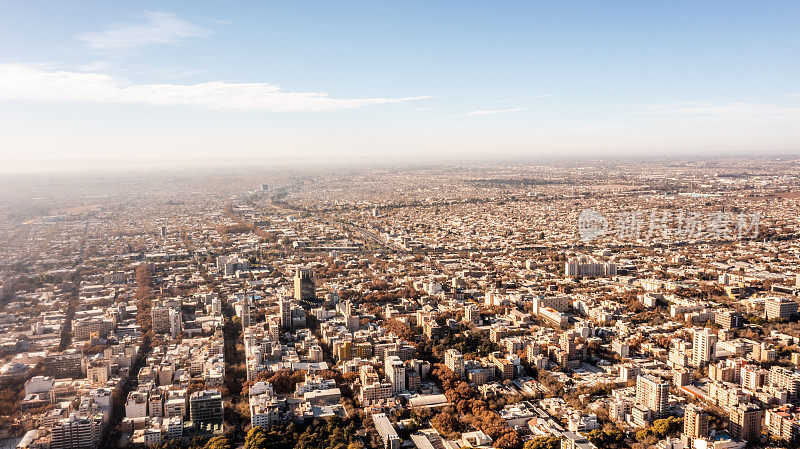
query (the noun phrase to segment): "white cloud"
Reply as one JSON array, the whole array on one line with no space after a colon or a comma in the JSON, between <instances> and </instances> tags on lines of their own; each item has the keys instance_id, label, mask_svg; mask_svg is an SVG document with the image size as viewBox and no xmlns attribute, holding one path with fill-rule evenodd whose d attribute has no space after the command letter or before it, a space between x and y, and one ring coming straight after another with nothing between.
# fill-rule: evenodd
<instances>
[{"instance_id":1,"label":"white cloud","mask_svg":"<svg viewBox=\"0 0 800 449\"><path fill-rule=\"evenodd\" d=\"M110 61L97 60L99 61L93 61L89 63L80 66L79 68L81 72L89 72L106 71L111 70L116 68L116 64Z\"/></svg>"},{"instance_id":2,"label":"white cloud","mask_svg":"<svg viewBox=\"0 0 800 449\"><path fill-rule=\"evenodd\" d=\"M513 112L524 111L526 108L516 107L515 108L496 110L478 110L469 112L462 114L458 114L449 116L448 118L458 118L474 116L493 115Z\"/></svg>"},{"instance_id":3,"label":"white cloud","mask_svg":"<svg viewBox=\"0 0 800 449\"><path fill-rule=\"evenodd\" d=\"M144 19L144 23L128 24L115 24L103 31L86 33L77 37L91 47L100 50L112 50L159 44L176 44L190 38L207 36L211 34L211 30L178 18L175 14L159 12L144 12L140 17Z\"/></svg>"},{"instance_id":4,"label":"white cloud","mask_svg":"<svg viewBox=\"0 0 800 449\"><path fill-rule=\"evenodd\" d=\"M523 111L525 109L519 107L515 108L499 110L480 110L469 112L465 114L466 116L487 115L492 115L511 112Z\"/></svg>"},{"instance_id":5,"label":"white cloud","mask_svg":"<svg viewBox=\"0 0 800 449\"><path fill-rule=\"evenodd\" d=\"M263 83L233 83L218 81L195 84L134 84L121 82L103 74L45 70L35 66L20 64L0 64L0 100L11 100L57 102L137 104L160 106L187 106L207 109L231 111L259 111L284 112L322 111L354 109L369 105L406 102L430 98L425 96L396 98L379 98L345 99L333 98L324 93L282 91L279 86Z\"/></svg>"}]
</instances>

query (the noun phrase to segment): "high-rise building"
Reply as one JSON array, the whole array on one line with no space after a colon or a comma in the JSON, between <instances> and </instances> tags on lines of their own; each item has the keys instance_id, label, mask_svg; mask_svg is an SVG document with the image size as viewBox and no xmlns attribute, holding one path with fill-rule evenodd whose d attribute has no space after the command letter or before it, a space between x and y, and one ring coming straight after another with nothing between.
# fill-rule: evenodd
<instances>
[{"instance_id":1,"label":"high-rise building","mask_svg":"<svg viewBox=\"0 0 800 449\"><path fill-rule=\"evenodd\" d=\"M577 343L571 332L568 331L561 334L559 342L561 349L568 359L574 359L576 355Z\"/></svg>"},{"instance_id":2,"label":"high-rise building","mask_svg":"<svg viewBox=\"0 0 800 449\"><path fill-rule=\"evenodd\" d=\"M392 384L394 394L395 393L400 393L406 389L406 385L405 366L402 360L397 356L389 356L385 358L385 371L388 383Z\"/></svg>"},{"instance_id":3,"label":"high-rise building","mask_svg":"<svg viewBox=\"0 0 800 449\"><path fill-rule=\"evenodd\" d=\"M464 316L464 321L471 323L477 323L480 317L479 309L473 304L469 304L465 307Z\"/></svg>"},{"instance_id":4,"label":"high-rise building","mask_svg":"<svg viewBox=\"0 0 800 449\"><path fill-rule=\"evenodd\" d=\"M181 309L181 303L180 299L171 299L162 301L153 300L151 308L151 317L152 329L154 333L169 333L173 336L177 336L182 331L182 323L183 317Z\"/></svg>"},{"instance_id":5,"label":"high-rise building","mask_svg":"<svg viewBox=\"0 0 800 449\"><path fill-rule=\"evenodd\" d=\"M694 331L692 357L692 365L698 368L706 365L713 360L714 356L717 339L717 335L707 328L702 328L704 329Z\"/></svg>"},{"instance_id":6,"label":"high-rise building","mask_svg":"<svg viewBox=\"0 0 800 449\"><path fill-rule=\"evenodd\" d=\"M464 357L458 350L454 349L448 349L445 353L445 365L452 371L460 378L464 378Z\"/></svg>"},{"instance_id":7,"label":"high-rise building","mask_svg":"<svg viewBox=\"0 0 800 449\"><path fill-rule=\"evenodd\" d=\"M706 438L709 434L709 417L708 413L700 407L693 404L687 404L684 416L684 422L683 435L688 443L698 438Z\"/></svg>"},{"instance_id":8,"label":"high-rise building","mask_svg":"<svg viewBox=\"0 0 800 449\"><path fill-rule=\"evenodd\" d=\"M731 409L729 417L729 431L733 437L747 441L759 441L761 434L761 425L763 412L759 407L751 403L749 404L743 404L737 407Z\"/></svg>"},{"instance_id":9,"label":"high-rise building","mask_svg":"<svg viewBox=\"0 0 800 449\"><path fill-rule=\"evenodd\" d=\"M57 421L50 429L51 440L50 445L50 449L93 449L98 447L102 431L103 423L103 415L99 414L90 416L81 416L74 412L69 417Z\"/></svg>"},{"instance_id":10,"label":"high-rise building","mask_svg":"<svg viewBox=\"0 0 800 449\"><path fill-rule=\"evenodd\" d=\"M582 276L592 277L607 276L615 276L617 273L617 268L616 264L610 262L606 263L599 262L595 259L586 255L570 258L565 264L565 275L577 277Z\"/></svg>"},{"instance_id":11,"label":"high-rise building","mask_svg":"<svg viewBox=\"0 0 800 449\"><path fill-rule=\"evenodd\" d=\"M742 387L752 391L755 391L764 386L769 377L769 372L756 365L746 365L740 368L740 378Z\"/></svg>"},{"instance_id":12,"label":"high-rise building","mask_svg":"<svg viewBox=\"0 0 800 449\"><path fill-rule=\"evenodd\" d=\"M279 301L280 321L280 326L283 331L287 331L291 329L292 323L291 303L289 298L284 298Z\"/></svg>"},{"instance_id":13,"label":"high-rise building","mask_svg":"<svg viewBox=\"0 0 800 449\"><path fill-rule=\"evenodd\" d=\"M666 415L669 390L669 383L651 375L641 375L637 377L636 394L636 400L637 404L648 410L651 415L651 419L658 419L662 418Z\"/></svg>"},{"instance_id":14,"label":"high-rise building","mask_svg":"<svg viewBox=\"0 0 800 449\"><path fill-rule=\"evenodd\" d=\"M76 350L70 349L60 353L51 353L46 356L43 361L44 369L44 374L57 378L82 378L84 369L83 362L83 354Z\"/></svg>"},{"instance_id":15,"label":"high-rise building","mask_svg":"<svg viewBox=\"0 0 800 449\"><path fill-rule=\"evenodd\" d=\"M731 310L727 310L716 313L715 322L720 325L723 329L740 328L743 324L743 316L741 313Z\"/></svg>"},{"instance_id":16,"label":"high-rise building","mask_svg":"<svg viewBox=\"0 0 800 449\"><path fill-rule=\"evenodd\" d=\"M87 318L74 320L72 327L73 329L73 339L79 341L84 341L89 340L92 335L96 333L98 337L103 338L107 337L114 327L114 323L112 319L104 318Z\"/></svg>"},{"instance_id":17,"label":"high-rise building","mask_svg":"<svg viewBox=\"0 0 800 449\"><path fill-rule=\"evenodd\" d=\"M316 298L316 291L313 278L313 272L311 269L298 267L295 269L294 282L294 296L297 301L302 302L313 302Z\"/></svg>"},{"instance_id":18,"label":"high-rise building","mask_svg":"<svg viewBox=\"0 0 800 449\"><path fill-rule=\"evenodd\" d=\"M249 297L246 293L241 299L234 307L236 314L240 317L241 321L242 328L244 329L252 325L252 308L253 308L250 296Z\"/></svg>"},{"instance_id":19,"label":"high-rise building","mask_svg":"<svg viewBox=\"0 0 800 449\"><path fill-rule=\"evenodd\" d=\"M773 366L769 372L768 379L770 384L775 387L786 390L790 401L794 401L800 398L800 373L794 371L789 369L778 366Z\"/></svg>"},{"instance_id":20,"label":"high-rise building","mask_svg":"<svg viewBox=\"0 0 800 449\"><path fill-rule=\"evenodd\" d=\"M206 423L219 423L223 421L223 408L222 397L219 391L211 389L209 390L197 391L191 394L190 399L190 418L196 426Z\"/></svg>"}]
</instances>

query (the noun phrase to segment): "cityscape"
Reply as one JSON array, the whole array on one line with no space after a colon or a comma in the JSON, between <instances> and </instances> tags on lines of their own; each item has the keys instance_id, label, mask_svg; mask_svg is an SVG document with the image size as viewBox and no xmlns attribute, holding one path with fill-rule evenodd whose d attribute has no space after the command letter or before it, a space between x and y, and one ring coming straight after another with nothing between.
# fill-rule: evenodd
<instances>
[{"instance_id":1,"label":"cityscape","mask_svg":"<svg viewBox=\"0 0 800 449\"><path fill-rule=\"evenodd\" d=\"M787 449L800 447L800 37L800 5L790 1L452 1L135 1L4 1L0 21L0 147L0 449Z\"/></svg>"},{"instance_id":2,"label":"cityscape","mask_svg":"<svg viewBox=\"0 0 800 449\"><path fill-rule=\"evenodd\" d=\"M472 164L341 170L319 169L173 173L17 180L3 190L13 195L2 208L2 327L3 437L16 439L18 448L175 447L332 447L397 449L403 447L581 448L607 447L738 448L747 444L791 447L800 432L800 382L798 204L800 158L661 160L594 161L589 165ZM589 240L580 216L586 209L606 217L641 217L634 231L616 232L616 224ZM746 216L746 232L735 232L740 216ZM653 210L665 226L653 231Z\"/></svg>"}]
</instances>

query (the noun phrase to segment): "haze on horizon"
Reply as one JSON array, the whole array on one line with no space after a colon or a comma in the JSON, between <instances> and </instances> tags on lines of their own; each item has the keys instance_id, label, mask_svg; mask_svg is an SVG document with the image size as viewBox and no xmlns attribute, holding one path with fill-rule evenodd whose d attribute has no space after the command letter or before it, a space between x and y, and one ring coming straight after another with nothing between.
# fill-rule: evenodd
<instances>
[{"instance_id":1,"label":"haze on horizon","mask_svg":"<svg viewBox=\"0 0 800 449\"><path fill-rule=\"evenodd\" d=\"M261 163L357 163L499 158L711 155L716 154L796 154L800 137L800 63L798 59L800 6L793 2L748 3L744 2L672 2L661 4L633 2L561 2L557 4L426 2L383 3L363 2L234 4L221 8L201 2L65 3L51 2L6 3L0 22L0 39L7 44L0 54L0 173L49 169L160 166Z\"/></svg>"}]
</instances>

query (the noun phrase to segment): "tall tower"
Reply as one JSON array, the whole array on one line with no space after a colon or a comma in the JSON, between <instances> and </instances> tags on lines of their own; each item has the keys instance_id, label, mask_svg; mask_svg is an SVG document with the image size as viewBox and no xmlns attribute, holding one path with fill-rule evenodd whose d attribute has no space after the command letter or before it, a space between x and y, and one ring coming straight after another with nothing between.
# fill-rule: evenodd
<instances>
[{"instance_id":1,"label":"tall tower","mask_svg":"<svg viewBox=\"0 0 800 449\"><path fill-rule=\"evenodd\" d=\"M703 409L693 404L687 404L684 416L684 423L683 436L687 443L692 441L695 439L708 437L709 433L709 416Z\"/></svg>"},{"instance_id":2,"label":"tall tower","mask_svg":"<svg viewBox=\"0 0 800 449\"><path fill-rule=\"evenodd\" d=\"M717 339L717 335L707 328L700 330L695 330L693 338L692 365L697 368L703 367L713 360Z\"/></svg>"},{"instance_id":3,"label":"tall tower","mask_svg":"<svg viewBox=\"0 0 800 449\"><path fill-rule=\"evenodd\" d=\"M316 292L313 277L313 271L310 269L297 267L294 276L294 296L297 301L302 302L314 301L316 298Z\"/></svg>"},{"instance_id":4,"label":"tall tower","mask_svg":"<svg viewBox=\"0 0 800 449\"><path fill-rule=\"evenodd\" d=\"M636 403L649 410L653 419L658 419L663 418L666 413L667 407L669 387L668 383L660 379L650 375L641 375L637 377L636 394Z\"/></svg>"},{"instance_id":5,"label":"tall tower","mask_svg":"<svg viewBox=\"0 0 800 449\"><path fill-rule=\"evenodd\" d=\"M392 385L393 393L399 393L406 389L405 366L402 361L398 356L389 356L385 358L385 371L388 382Z\"/></svg>"},{"instance_id":6,"label":"tall tower","mask_svg":"<svg viewBox=\"0 0 800 449\"><path fill-rule=\"evenodd\" d=\"M281 330L286 331L291 330L292 324L291 307L291 303L289 298L284 298L279 301L280 319L280 324Z\"/></svg>"},{"instance_id":7,"label":"tall tower","mask_svg":"<svg viewBox=\"0 0 800 449\"><path fill-rule=\"evenodd\" d=\"M241 320L243 329L248 327L252 325L251 314L251 305L250 298L246 293L242 299L241 308Z\"/></svg>"},{"instance_id":8,"label":"tall tower","mask_svg":"<svg viewBox=\"0 0 800 449\"><path fill-rule=\"evenodd\" d=\"M464 378L464 356L457 350L452 348L445 351L445 365L456 374L460 378Z\"/></svg>"}]
</instances>

